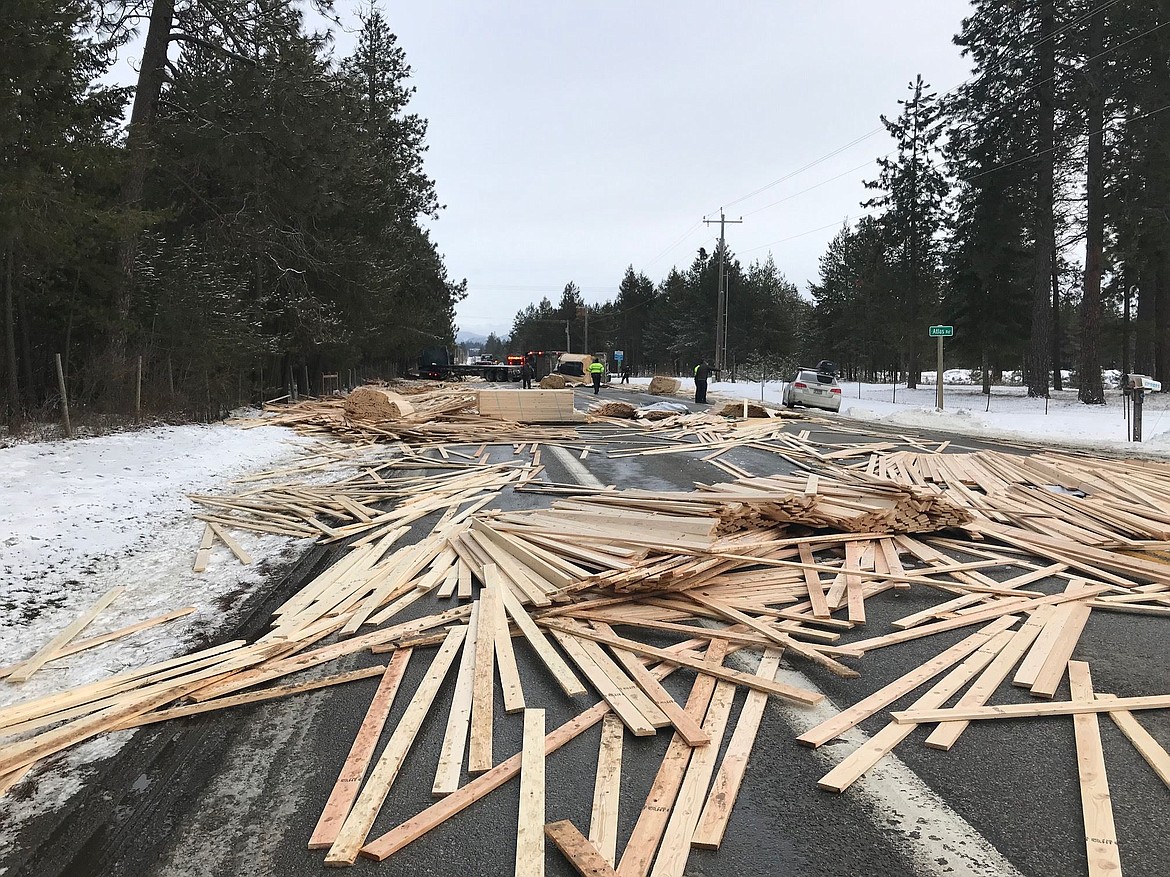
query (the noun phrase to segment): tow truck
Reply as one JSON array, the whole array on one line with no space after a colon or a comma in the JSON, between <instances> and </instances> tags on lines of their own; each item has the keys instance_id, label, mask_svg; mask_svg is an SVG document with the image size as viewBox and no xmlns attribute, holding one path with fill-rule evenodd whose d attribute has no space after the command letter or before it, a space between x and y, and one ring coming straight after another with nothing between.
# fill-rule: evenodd
<instances>
[{"instance_id":1,"label":"tow truck","mask_svg":"<svg viewBox=\"0 0 1170 877\"><path fill-rule=\"evenodd\" d=\"M450 351L442 347L434 347L423 350L418 359L418 377L440 380L455 379L470 376L478 376L488 381L505 382L519 380L524 357L516 355L508 355L505 362L501 362L491 357L481 356L476 362L464 363L456 363Z\"/></svg>"}]
</instances>

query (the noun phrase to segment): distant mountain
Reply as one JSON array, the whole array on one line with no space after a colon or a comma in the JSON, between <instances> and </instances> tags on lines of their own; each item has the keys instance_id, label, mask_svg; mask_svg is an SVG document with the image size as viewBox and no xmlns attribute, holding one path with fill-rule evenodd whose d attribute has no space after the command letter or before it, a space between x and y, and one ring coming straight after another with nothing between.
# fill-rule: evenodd
<instances>
[{"instance_id":1,"label":"distant mountain","mask_svg":"<svg viewBox=\"0 0 1170 877\"><path fill-rule=\"evenodd\" d=\"M481 344L486 341L487 336L479 333L463 330L457 334L457 341L461 343L476 344Z\"/></svg>"}]
</instances>

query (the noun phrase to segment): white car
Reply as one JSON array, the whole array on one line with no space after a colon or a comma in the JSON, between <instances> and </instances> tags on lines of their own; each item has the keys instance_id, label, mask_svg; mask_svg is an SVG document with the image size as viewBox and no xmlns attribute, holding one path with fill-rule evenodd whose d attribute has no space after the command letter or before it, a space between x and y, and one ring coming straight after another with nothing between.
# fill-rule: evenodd
<instances>
[{"instance_id":1,"label":"white car","mask_svg":"<svg viewBox=\"0 0 1170 877\"><path fill-rule=\"evenodd\" d=\"M834 411L839 411L842 395L842 389L833 375L819 372L813 369L801 369L786 387L783 396L783 404L792 409L797 404Z\"/></svg>"}]
</instances>

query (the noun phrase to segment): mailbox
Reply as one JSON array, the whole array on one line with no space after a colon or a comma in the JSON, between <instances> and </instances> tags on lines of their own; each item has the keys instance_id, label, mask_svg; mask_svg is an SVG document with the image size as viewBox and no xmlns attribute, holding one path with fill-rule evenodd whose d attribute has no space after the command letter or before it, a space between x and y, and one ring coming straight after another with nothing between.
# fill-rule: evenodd
<instances>
[{"instance_id":1,"label":"mailbox","mask_svg":"<svg viewBox=\"0 0 1170 877\"><path fill-rule=\"evenodd\" d=\"M1161 391L1162 387L1160 382L1146 375L1130 374L1125 389L1149 391L1154 392Z\"/></svg>"}]
</instances>

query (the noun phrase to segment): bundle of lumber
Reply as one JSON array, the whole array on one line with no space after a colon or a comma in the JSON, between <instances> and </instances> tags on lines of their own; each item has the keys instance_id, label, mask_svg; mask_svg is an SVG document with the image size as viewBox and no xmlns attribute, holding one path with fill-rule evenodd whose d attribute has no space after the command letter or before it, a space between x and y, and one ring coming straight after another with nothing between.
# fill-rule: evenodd
<instances>
[{"instance_id":1,"label":"bundle of lumber","mask_svg":"<svg viewBox=\"0 0 1170 877\"><path fill-rule=\"evenodd\" d=\"M574 408L574 395L572 390L481 390L477 396L480 415L493 419L532 423L561 423L582 421L585 417Z\"/></svg>"},{"instance_id":2,"label":"bundle of lumber","mask_svg":"<svg viewBox=\"0 0 1170 877\"><path fill-rule=\"evenodd\" d=\"M557 373L551 373L540 379L539 386L543 389L565 389L568 384L564 375Z\"/></svg>"},{"instance_id":3,"label":"bundle of lumber","mask_svg":"<svg viewBox=\"0 0 1170 877\"><path fill-rule=\"evenodd\" d=\"M775 523L800 524L814 528L859 533L907 533L930 532L961 526L971 520L970 514L940 495L924 490L846 474L846 480L811 474L807 476L774 476L766 478L742 478L732 482L699 486L699 491L651 493L637 490L601 492L573 504L600 514L603 507L618 507L626 514L686 509L691 515L709 520L723 533L732 533L752 527L766 527ZM554 509L569 507L567 502L557 502Z\"/></svg>"},{"instance_id":4,"label":"bundle of lumber","mask_svg":"<svg viewBox=\"0 0 1170 877\"><path fill-rule=\"evenodd\" d=\"M385 420L398 420L415 413L415 407L401 395L380 387L364 386L355 389L344 398L344 410L348 416L355 419L380 421Z\"/></svg>"},{"instance_id":5,"label":"bundle of lumber","mask_svg":"<svg viewBox=\"0 0 1170 877\"><path fill-rule=\"evenodd\" d=\"M681 382L676 378L661 376L654 376L649 385L649 393L656 395L672 395L677 394L681 387Z\"/></svg>"}]
</instances>

